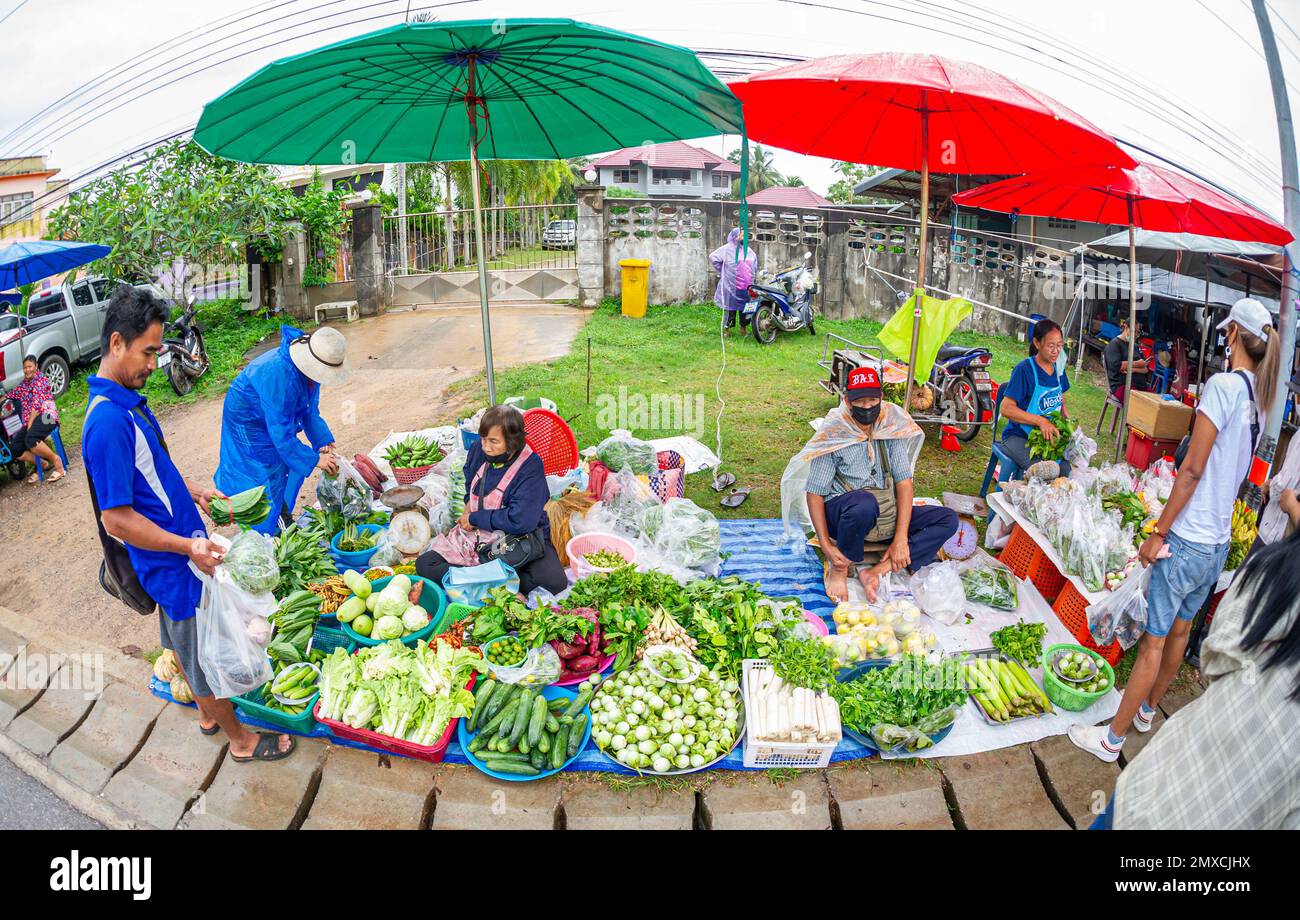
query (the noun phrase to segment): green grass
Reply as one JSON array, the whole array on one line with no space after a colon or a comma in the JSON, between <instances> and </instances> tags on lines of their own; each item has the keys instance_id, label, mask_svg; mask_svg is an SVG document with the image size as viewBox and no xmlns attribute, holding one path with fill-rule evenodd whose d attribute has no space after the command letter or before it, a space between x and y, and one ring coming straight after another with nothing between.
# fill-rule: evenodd
<instances>
[{"instance_id":1,"label":"green grass","mask_svg":"<svg viewBox=\"0 0 1300 920\"><path fill-rule=\"evenodd\" d=\"M225 390L243 366L245 353L268 335L277 333L282 319L244 312L239 301L231 299L200 304L198 315L211 365L209 371L197 381L191 392L184 397L178 396L172 388L165 373L153 373L143 392L153 410L172 405L193 403ZM72 452L79 443L88 399L86 378L97 370L98 363L75 370L67 390L58 401L61 437L67 451Z\"/></svg>"},{"instance_id":2,"label":"green grass","mask_svg":"<svg viewBox=\"0 0 1300 920\"><path fill-rule=\"evenodd\" d=\"M696 393L703 397L702 441L715 450L715 420L719 406L714 392L720 364L717 309L711 304L650 307L644 320L623 319L615 302L607 301L595 311L567 356L551 362L526 365L500 371L497 381L498 397L535 394L551 398L570 422L581 447L597 444L614 425L599 425L600 396L617 398L622 386L628 394L689 394L694 407ZM738 483L754 490L740 509L722 509L705 473L687 478L687 496L722 517L762 518L780 516L780 479L787 463L813 433L808 423L834 406L836 400L818 385L827 374L820 366L824 333L833 332L864 344L875 344L880 323L865 320L837 321L819 319L816 339L804 333L781 335L773 345L760 345L750 336L728 338L722 392L726 405L722 421L722 466L736 475ZM944 491L977 494L989 456L990 436L985 431L955 454L940 451L938 426L925 426L926 440L916 471L917 495L938 496ZM993 355L992 376L1005 383L1013 366L1027 354L1026 345L1012 339L959 331L949 339L954 344L989 347ZM1070 411L1091 432L1104 401L1101 376L1085 370L1082 381L1075 381L1066 399ZM481 400L487 398L482 376L454 385L453 393ZM675 429L637 427L636 436L649 439L683 433ZM587 339L591 342L591 402L586 399Z\"/></svg>"}]
</instances>

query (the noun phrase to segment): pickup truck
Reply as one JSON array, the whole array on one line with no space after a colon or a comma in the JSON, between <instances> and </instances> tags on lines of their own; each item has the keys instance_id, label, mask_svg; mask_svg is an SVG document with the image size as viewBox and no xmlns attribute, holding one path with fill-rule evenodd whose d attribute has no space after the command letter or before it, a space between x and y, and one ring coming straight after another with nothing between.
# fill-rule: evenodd
<instances>
[{"instance_id":1,"label":"pickup truck","mask_svg":"<svg viewBox=\"0 0 1300 920\"><path fill-rule=\"evenodd\" d=\"M26 318L10 313L0 314L0 392L10 392L22 379L22 361L26 355L35 355L56 399L65 392L71 379L71 367L91 362L99 357L103 320L114 283L102 278L86 278L60 287L29 302Z\"/></svg>"}]
</instances>

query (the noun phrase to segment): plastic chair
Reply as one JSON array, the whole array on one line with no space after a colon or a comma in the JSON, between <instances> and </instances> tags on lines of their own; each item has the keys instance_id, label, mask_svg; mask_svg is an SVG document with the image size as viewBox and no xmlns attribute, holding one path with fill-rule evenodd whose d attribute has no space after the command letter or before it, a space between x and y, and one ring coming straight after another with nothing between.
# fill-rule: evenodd
<instances>
[{"instance_id":1,"label":"plastic chair","mask_svg":"<svg viewBox=\"0 0 1300 920\"><path fill-rule=\"evenodd\" d=\"M991 429L993 439L989 459L979 494L982 499L987 495L993 480L995 468L997 469L997 483L1009 481L1020 474L1021 468L1002 449L998 439L998 432L1002 397L1000 393L995 405ZM993 512L989 510L990 520Z\"/></svg>"},{"instance_id":2,"label":"plastic chair","mask_svg":"<svg viewBox=\"0 0 1300 920\"><path fill-rule=\"evenodd\" d=\"M559 415L544 408L529 409L524 414L525 439L528 446L542 458L546 475L562 475L579 466L580 459L576 439L571 429Z\"/></svg>"},{"instance_id":3,"label":"plastic chair","mask_svg":"<svg viewBox=\"0 0 1300 920\"><path fill-rule=\"evenodd\" d=\"M50 434L49 439L53 444L53 448L56 454L62 462L66 472L69 466L69 461L61 439L58 426L56 426ZM43 464L37 456L35 464L39 480L44 482L43 468Z\"/></svg>"},{"instance_id":4,"label":"plastic chair","mask_svg":"<svg viewBox=\"0 0 1300 920\"><path fill-rule=\"evenodd\" d=\"M1109 390L1109 384L1107 383L1108 391L1097 425L1095 433L1098 437L1108 411L1113 408L1114 412L1110 429L1111 436L1115 434L1118 421L1123 409L1123 404ZM1103 376L1109 381L1109 375L1103 350L1102 362L1103 368Z\"/></svg>"}]
</instances>

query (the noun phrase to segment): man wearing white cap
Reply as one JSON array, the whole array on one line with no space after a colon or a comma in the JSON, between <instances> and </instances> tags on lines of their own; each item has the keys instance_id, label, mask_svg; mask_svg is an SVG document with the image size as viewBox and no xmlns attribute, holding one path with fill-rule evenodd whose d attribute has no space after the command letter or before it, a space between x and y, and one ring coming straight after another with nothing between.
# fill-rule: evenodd
<instances>
[{"instance_id":1,"label":"man wearing white cap","mask_svg":"<svg viewBox=\"0 0 1300 920\"><path fill-rule=\"evenodd\" d=\"M1076 745L1111 763L1117 759L1130 726L1145 734L1152 727L1155 711L1183 661L1192 622L1220 576L1230 548L1233 506L1256 449L1275 390L1280 358L1280 340L1265 306L1248 298L1237 301L1218 328L1224 332L1229 372L1214 374L1207 382L1199 402L1190 442L1165 508L1138 553L1143 566L1152 566L1146 628L1118 710L1110 726L1072 725L1068 735Z\"/></svg>"},{"instance_id":2,"label":"man wearing white cap","mask_svg":"<svg viewBox=\"0 0 1300 920\"><path fill-rule=\"evenodd\" d=\"M344 384L350 377L346 340L337 329L321 327L309 335L288 325L282 326L280 347L256 358L236 377L226 394L223 410L219 466L214 480L227 496L259 485L264 486L273 512L253 529L273 535L277 530L282 516L290 518L302 483L317 468L333 476L338 470L334 450L334 437L319 412L320 387ZM300 440L299 433L306 433L310 448Z\"/></svg>"}]
</instances>

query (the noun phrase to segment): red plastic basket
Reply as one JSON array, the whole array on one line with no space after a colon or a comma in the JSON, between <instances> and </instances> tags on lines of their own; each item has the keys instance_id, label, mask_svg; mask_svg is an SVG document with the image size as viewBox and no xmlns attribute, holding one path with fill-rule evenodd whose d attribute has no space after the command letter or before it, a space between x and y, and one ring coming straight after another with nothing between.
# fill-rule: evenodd
<instances>
[{"instance_id":1,"label":"red plastic basket","mask_svg":"<svg viewBox=\"0 0 1300 920\"><path fill-rule=\"evenodd\" d=\"M1180 439L1154 439L1130 427L1128 444L1126 450L1126 462L1136 469L1145 471L1154 462L1167 455L1173 455L1180 442Z\"/></svg>"},{"instance_id":2,"label":"red plastic basket","mask_svg":"<svg viewBox=\"0 0 1300 920\"><path fill-rule=\"evenodd\" d=\"M1042 555L1035 542L1018 523L1013 528L1010 538L999 557L1000 561L1010 569L1018 578L1023 579L1028 576L1029 570L1036 557Z\"/></svg>"},{"instance_id":3,"label":"red plastic basket","mask_svg":"<svg viewBox=\"0 0 1300 920\"><path fill-rule=\"evenodd\" d=\"M1113 666L1119 662L1123 655L1123 651L1116 640L1105 646L1098 646L1093 640L1089 629L1086 611L1088 604L1086 600L1069 580L1066 581L1053 607L1058 617L1078 643L1086 648L1097 652Z\"/></svg>"},{"instance_id":4,"label":"red plastic basket","mask_svg":"<svg viewBox=\"0 0 1300 920\"><path fill-rule=\"evenodd\" d=\"M414 468L392 468L393 476L400 485L406 485L413 484L424 478L434 467L437 464L432 464Z\"/></svg>"},{"instance_id":5,"label":"red plastic basket","mask_svg":"<svg viewBox=\"0 0 1300 920\"><path fill-rule=\"evenodd\" d=\"M525 436L527 445L542 458L546 475L561 475L575 469L579 464L579 455L577 441L571 429L559 415L546 409L534 408L524 413Z\"/></svg>"},{"instance_id":6,"label":"red plastic basket","mask_svg":"<svg viewBox=\"0 0 1300 920\"><path fill-rule=\"evenodd\" d=\"M317 722L325 726L337 737L358 742L373 748L432 763L439 763L443 761L447 747L456 731L459 719L453 718L436 744L431 746L418 745L365 729L357 729L337 721L325 718L320 715L320 700L312 710ZM475 684L477 675L472 674L466 688L472 691Z\"/></svg>"}]
</instances>

